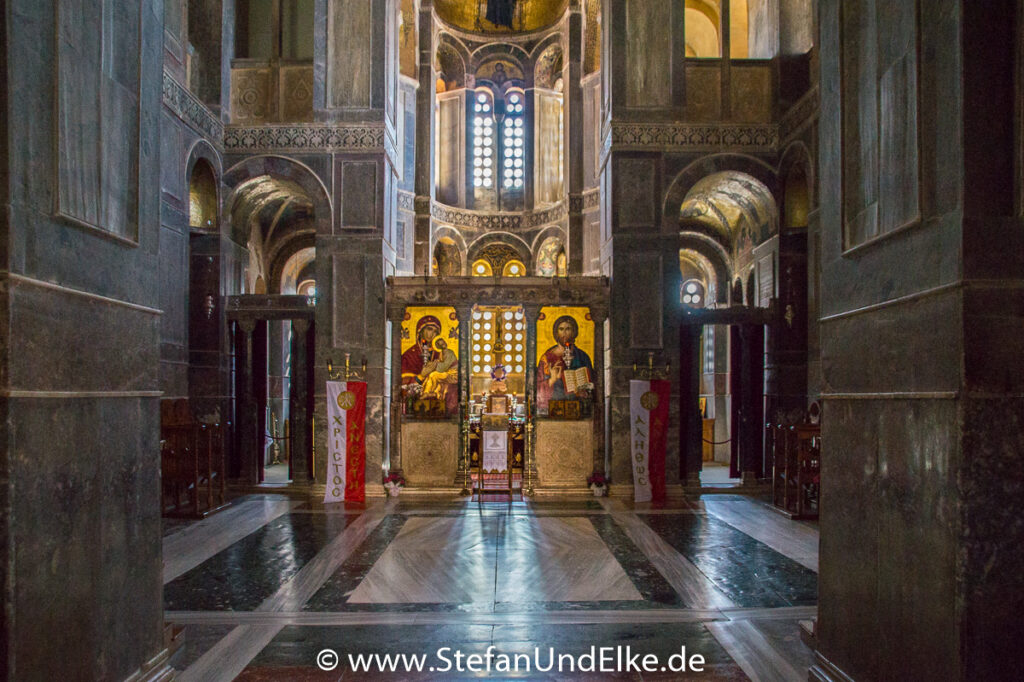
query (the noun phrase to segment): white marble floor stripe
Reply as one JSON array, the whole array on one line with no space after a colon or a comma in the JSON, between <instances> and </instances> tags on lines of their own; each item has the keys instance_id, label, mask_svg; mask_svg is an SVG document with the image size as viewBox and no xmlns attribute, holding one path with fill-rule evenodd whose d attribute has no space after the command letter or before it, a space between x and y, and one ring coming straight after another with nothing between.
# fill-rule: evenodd
<instances>
[{"instance_id":1,"label":"white marble floor stripe","mask_svg":"<svg viewBox=\"0 0 1024 682\"><path fill-rule=\"evenodd\" d=\"M753 682L799 682L807 679L807 671L800 669L789 661L770 643L753 622L746 620L730 622L711 622L705 626Z\"/></svg>"},{"instance_id":2,"label":"white marble floor stripe","mask_svg":"<svg viewBox=\"0 0 1024 682\"><path fill-rule=\"evenodd\" d=\"M602 504L612 512L612 516L629 538L648 558L655 567L687 604L699 609L718 609L735 607L734 603L723 593L691 562L677 551L632 512L615 510L622 509L621 504L602 499Z\"/></svg>"},{"instance_id":3,"label":"white marble floor stripe","mask_svg":"<svg viewBox=\"0 0 1024 682\"><path fill-rule=\"evenodd\" d=\"M388 513L385 504L378 503L372 506L326 546L288 581L258 607L257 611L266 613L298 611L366 538ZM239 625L184 671L178 678L183 682L212 682L218 680L233 680L245 667L279 632L286 622L268 622L263 624Z\"/></svg>"},{"instance_id":4,"label":"white marble floor stripe","mask_svg":"<svg viewBox=\"0 0 1024 682\"><path fill-rule=\"evenodd\" d=\"M755 619L801 620L817 616L817 607L785 607L775 609L753 608L715 609L580 610L530 611L506 613L485 612L477 613L449 612L314 612L306 611L250 612L166 612L166 620L179 625L228 625L251 626L272 624L306 626L435 625L516 625L555 624L576 625L583 624L713 622L736 622Z\"/></svg>"},{"instance_id":5,"label":"white marble floor stripe","mask_svg":"<svg viewBox=\"0 0 1024 682\"><path fill-rule=\"evenodd\" d=\"M741 499L733 499L726 501L715 500L707 497L702 501L708 513L802 565L818 573L819 533L818 529L807 524L790 520L756 501Z\"/></svg>"},{"instance_id":6,"label":"white marble floor stripe","mask_svg":"<svg viewBox=\"0 0 1024 682\"><path fill-rule=\"evenodd\" d=\"M165 585L251 533L302 503L282 498L278 500L259 499L243 501L170 535L163 540L163 552L164 562L163 581Z\"/></svg>"}]
</instances>

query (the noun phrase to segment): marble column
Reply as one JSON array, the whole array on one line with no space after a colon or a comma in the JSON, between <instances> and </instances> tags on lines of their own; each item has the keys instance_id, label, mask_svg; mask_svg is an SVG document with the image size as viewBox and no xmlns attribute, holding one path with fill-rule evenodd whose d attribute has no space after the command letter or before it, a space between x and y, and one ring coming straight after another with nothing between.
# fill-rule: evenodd
<instances>
[{"instance_id":1,"label":"marble column","mask_svg":"<svg viewBox=\"0 0 1024 682\"><path fill-rule=\"evenodd\" d=\"M701 326L693 324L682 324L680 328L679 357L680 465L680 477L687 488L699 488L702 465L702 422L698 406L701 359L700 346Z\"/></svg>"},{"instance_id":2,"label":"marble column","mask_svg":"<svg viewBox=\"0 0 1024 682\"><path fill-rule=\"evenodd\" d=\"M431 263L430 243L431 239L431 228L430 205L434 195L434 170L435 160L433 147L436 122L434 118L434 105L436 97L436 83L434 73L433 11L432 0L421 0L419 16L419 87L416 94L415 207L414 256L413 273L424 274Z\"/></svg>"},{"instance_id":3,"label":"marble column","mask_svg":"<svg viewBox=\"0 0 1024 682\"><path fill-rule=\"evenodd\" d=\"M743 485L754 484L764 475L763 428L764 370L764 326L756 324L743 324L740 329L740 335L742 339L741 360L741 369L742 399L738 432L739 438L739 467Z\"/></svg>"},{"instance_id":4,"label":"marble column","mask_svg":"<svg viewBox=\"0 0 1024 682\"><path fill-rule=\"evenodd\" d=\"M605 473L606 452L605 427L604 372L605 362L604 351L605 347L604 332L604 323L607 318L607 310L591 306L590 311L595 326L594 339L594 352L592 377L594 386L593 417L594 440L593 463L593 471Z\"/></svg>"},{"instance_id":5,"label":"marble column","mask_svg":"<svg viewBox=\"0 0 1024 682\"><path fill-rule=\"evenodd\" d=\"M402 472L401 436L402 424L401 356L402 326L406 312L405 305L388 307L388 316L391 323L391 398L389 407L390 415L389 449L390 451L389 472Z\"/></svg>"},{"instance_id":6,"label":"marble column","mask_svg":"<svg viewBox=\"0 0 1024 682\"><path fill-rule=\"evenodd\" d=\"M528 420L535 421L537 412L536 372L537 360L537 325L541 306L536 304L527 304L523 306L526 330L525 396L530 407L530 412L527 416ZM529 472L524 471L524 480L528 477L534 487L538 482L535 452L536 450L535 443L531 441L529 445L532 450L525 455L530 468Z\"/></svg>"},{"instance_id":7,"label":"marble column","mask_svg":"<svg viewBox=\"0 0 1024 682\"><path fill-rule=\"evenodd\" d=\"M304 485L310 482L309 462L311 450L311 428L308 397L312 388L309 382L309 373L313 339L310 333L311 323L306 319L293 319L291 383L291 399L290 403L292 445L291 450L290 473L294 484Z\"/></svg>"},{"instance_id":8,"label":"marble column","mask_svg":"<svg viewBox=\"0 0 1024 682\"><path fill-rule=\"evenodd\" d=\"M473 305L462 304L455 307L459 323L459 394L460 398L459 421L459 429L460 437L459 441L458 466L454 482L456 486L461 486L464 492L468 491L471 485L469 472L468 443L469 434L467 409L470 397L471 357L471 338Z\"/></svg>"},{"instance_id":9,"label":"marble column","mask_svg":"<svg viewBox=\"0 0 1024 682\"><path fill-rule=\"evenodd\" d=\"M573 2L570 11L568 30L568 52L566 56L563 77L565 95L563 100L564 172L565 193L569 198L568 238L566 245L568 274L580 274L584 273L583 252L583 241L584 223L582 194L584 190L584 147L586 137L593 133L584 126L583 90L581 85L584 42L583 37L583 17L579 2Z\"/></svg>"},{"instance_id":10,"label":"marble column","mask_svg":"<svg viewBox=\"0 0 1024 682\"><path fill-rule=\"evenodd\" d=\"M256 320L237 320L236 325L236 370L237 374L236 385L238 450L239 478L243 484L258 484L258 471L256 467L258 443L257 434L256 402L254 395L253 368L253 337L256 326Z\"/></svg>"}]
</instances>

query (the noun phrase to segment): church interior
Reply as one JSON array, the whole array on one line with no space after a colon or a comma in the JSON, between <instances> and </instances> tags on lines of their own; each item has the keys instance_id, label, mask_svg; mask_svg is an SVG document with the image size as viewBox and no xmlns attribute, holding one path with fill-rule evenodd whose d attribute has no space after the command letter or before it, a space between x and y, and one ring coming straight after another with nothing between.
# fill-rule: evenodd
<instances>
[{"instance_id":1,"label":"church interior","mask_svg":"<svg viewBox=\"0 0 1024 682\"><path fill-rule=\"evenodd\" d=\"M1019 679L1024 662L1024 238L1024 3L1015 0L99 0L3 0L0 261L0 576L0 680L681 679L850 681ZM427 655L418 669L360 668L360 656Z\"/></svg>"}]
</instances>

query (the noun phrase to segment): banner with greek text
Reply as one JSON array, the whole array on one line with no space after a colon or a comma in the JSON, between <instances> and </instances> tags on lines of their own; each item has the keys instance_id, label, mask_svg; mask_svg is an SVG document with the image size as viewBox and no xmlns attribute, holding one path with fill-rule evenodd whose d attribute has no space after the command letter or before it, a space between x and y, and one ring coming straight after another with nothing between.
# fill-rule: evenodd
<instances>
[{"instance_id":1,"label":"banner with greek text","mask_svg":"<svg viewBox=\"0 0 1024 682\"><path fill-rule=\"evenodd\" d=\"M636 502L663 501L666 496L665 462L670 384L667 380L631 380L630 387L631 455L634 481L634 498Z\"/></svg>"},{"instance_id":2,"label":"banner with greek text","mask_svg":"<svg viewBox=\"0 0 1024 682\"><path fill-rule=\"evenodd\" d=\"M342 382L328 381L327 386L327 407L328 425L327 434L328 460L325 503L344 501L365 502L365 422L367 383L354 381Z\"/></svg>"}]
</instances>

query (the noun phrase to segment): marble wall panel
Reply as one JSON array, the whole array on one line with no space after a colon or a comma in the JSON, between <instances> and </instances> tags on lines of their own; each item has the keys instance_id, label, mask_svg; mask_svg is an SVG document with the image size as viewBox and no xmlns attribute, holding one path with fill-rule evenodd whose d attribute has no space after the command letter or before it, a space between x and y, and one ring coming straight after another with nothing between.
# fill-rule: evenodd
<instances>
[{"instance_id":1,"label":"marble wall panel","mask_svg":"<svg viewBox=\"0 0 1024 682\"><path fill-rule=\"evenodd\" d=\"M450 487L455 479L458 467L459 429L457 422L407 422L401 424L402 465L408 484L412 487Z\"/></svg>"},{"instance_id":2,"label":"marble wall panel","mask_svg":"<svg viewBox=\"0 0 1024 682\"><path fill-rule=\"evenodd\" d=\"M623 274L628 280L630 307L629 305L630 347L635 348L661 348L663 344L663 313L662 258L661 254L635 253L629 255L627 269Z\"/></svg>"},{"instance_id":3,"label":"marble wall panel","mask_svg":"<svg viewBox=\"0 0 1024 682\"><path fill-rule=\"evenodd\" d=\"M593 423L589 420L574 421L537 420L535 455L540 487L585 487L587 477L593 472Z\"/></svg>"},{"instance_id":4,"label":"marble wall panel","mask_svg":"<svg viewBox=\"0 0 1024 682\"><path fill-rule=\"evenodd\" d=\"M766 64L750 65L750 66L734 64L730 73L730 89L732 120L745 123L769 123L772 118L772 67Z\"/></svg>"},{"instance_id":5,"label":"marble wall panel","mask_svg":"<svg viewBox=\"0 0 1024 682\"><path fill-rule=\"evenodd\" d=\"M269 122L273 117L272 81L270 68L258 68L238 67L231 70L231 117L232 123L243 125L253 125Z\"/></svg>"},{"instance_id":6,"label":"marble wall panel","mask_svg":"<svg viewBox=\"0 0 1024 682\"><path fill-rule=\"evenodd\" d=\"M466 182L464 159L465 115L464 94L460 92L453 96L446 97L440 100L438 118L438 145L436 157L437 169L437 201L452 206L459 206Z\"/></svg>"},{"instance_id":7,"label":"marble wall panel","mask_svg":"<svg viewBox=\"0 0 1024 682\"><path fill-rule=\"evenodd\" d=\"M280 121L295 122L311 121L313 117L313 65L298 65L296 66L282 66L279 71L279 83Z\"/></svg>"},{"instance_id":8,"label":"marble wall panel","mask_svg":"<svg viewBox=\"0 0 1024 682\"><path fill-rule=\"evenodd\" d=\"M628 157L615 159L614 201L617 227L646 231L656 229L656 161L652 158L635 158Z\"/></svg>"},{"instance_id":9,"label":"marble wall panel","mask_svg":"<svg viewBox=\"0 0 1024 682\"><path fill-rule=\"evenodd\" d=\"M140 102L139 60L106 58L106 53L130 54L139 52L140 6L114 11L112 2L91 3L86 9L76 2L58 0L56 15L58 36L56 60L58 174L57 199L58 213L78 222L133 240L138 237L138 185Z\"/></svg>"},{"instance_id":10,"label":"marble wall panel","mask_svg":"<svg viewBox=\"0 0 1024 682\"><path fill-rule=\"evenodd\" d=\"M161 533L159 484L158 399L114 398L87 399L10 399L7 418L18 442L12 458L28 463L11 470L11 504L17 511L9 536L11 582L19 587L6 604L17 616L8 635L6 661L15 671L11 679L126 679L161 649L163 617L160 595Z\"/></svg>"},{"instance_id":11,"label":"marble wall panel","mask_svg":"<svg viewBox=\"0 0 1024 682\"><path fill-rule=\"evenodd\" d=\"M372 22L373 1L365 0L356 3L349 0L330 0L328 7L328 53L327 100L329 108L369 108L371 103L371 80L372 48L375 32Z\"/></svg>"},{"instance_id":12,"label":"marble wall panel","mask_svg":"<svg viewBox=\"0 0 1024 682\"><path fill-rule=\"evenodd\" d=\"M721 69L718 64L687 63L686 68L686 108L688 118L695 122L717 121L721 119Z\"/></svg>"},{"instance_id":13,"label":"marble wall panel","mask_svg":"<svg viewBox=\"0 0 1024 682\"><path fill-rule=\"evenodd\" d=\"M626 7L626 85L625 89L627 106L636 108L661 107L670 105L672 101L672 23L673 3L662 0L628 0Z\"/></svg>"},{"instance_id":14,"label":"marble wall panel","mask_svg":"<svg viewBox=\"0 0 1024 682\"><path fill-rule=\"evenodd\" d=\"M378 209L381 203L380 190L378 186L379 164L374 160L361 160L359 161L342 161L340 165L341 193L341 227L376 228L379 220Z\"/></svg>"}]
</instances>

